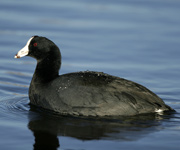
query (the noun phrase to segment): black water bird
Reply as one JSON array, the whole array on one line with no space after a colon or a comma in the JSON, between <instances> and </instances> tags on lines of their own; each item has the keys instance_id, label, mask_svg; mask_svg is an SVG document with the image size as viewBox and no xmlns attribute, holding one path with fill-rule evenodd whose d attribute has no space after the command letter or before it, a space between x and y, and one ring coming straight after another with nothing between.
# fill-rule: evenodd
<instances>
[{"instance_id":1,"label":"black water bird","mask_svg":"<svg viewBox=\"0 0 180 150\"><path fill-rule=\"evenodd\" d=\"M21 49L15 56L15 58L20 58L24 56L29 56L34 58L37 60L37 64L29 89L29 94L30 104L31 104L66 115L89 116L127 116L140 114L147 113L153 113L158 112L169 111L174 110L164 103L162 99L152 92L145 87L139 84L125 79L99 72L87 71L70 73L61 75L59 75L59 71L61 64L61 56L60 51L56 44L50 40L44 37L36 36L32 36L28 41L24 48Z\"/></svg>"}]
</instances>

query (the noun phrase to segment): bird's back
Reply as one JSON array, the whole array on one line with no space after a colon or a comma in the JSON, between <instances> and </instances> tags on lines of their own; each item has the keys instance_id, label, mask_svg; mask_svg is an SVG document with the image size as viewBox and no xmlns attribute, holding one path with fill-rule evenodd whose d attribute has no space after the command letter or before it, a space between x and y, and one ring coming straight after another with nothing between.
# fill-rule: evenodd
<instances>
[{"instance_id":1,"label":"bird's back","mask_svg":"<svg viewBox=\"0 0 180 150\"><path fill-rule=\"evenodd\" d=\"M62 114L76 115L91 116L109 116L130 115L134 115L144 113L150 113L159 111L170 110L171 108L164 103L159 97L149 90L143 86L131 81L99 72L93 72L87 71L85 72L78 72L62 75L60 76L52 82L42 87L38 87L38 93L43 93L44 96L40 98L41 100L39 105L43 105L43 107L51 108L56 111Z\"/></svg>"}]
</instances>

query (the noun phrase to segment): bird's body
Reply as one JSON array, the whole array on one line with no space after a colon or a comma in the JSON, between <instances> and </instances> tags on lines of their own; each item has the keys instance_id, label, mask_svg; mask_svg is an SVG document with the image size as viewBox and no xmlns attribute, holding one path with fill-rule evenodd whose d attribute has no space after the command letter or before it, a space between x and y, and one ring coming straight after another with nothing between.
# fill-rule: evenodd
<instances>
[{"instance_id":1,"label":"bird's body","mask_svg":"<svg viewBox=\"0 0 180 150\"><path fill-rule=\"evenodd\" d=\"M30 85L29 92L30 103L34 105L66 115L91 116L124 116L135 115L145 113L151 113L163 111L169 111L173 109L165 104L162 99L152 92L143 86L134 82L100 72L84 71L86 72L78 72L61 75L58 75L61 63L61 57L60 52L57 46L51 41L46 38L42 37L35 36L28 41L28 55L37 59L37 66ZM22 57L20 51L15 58Z\"/></svg>"}]
</instances>

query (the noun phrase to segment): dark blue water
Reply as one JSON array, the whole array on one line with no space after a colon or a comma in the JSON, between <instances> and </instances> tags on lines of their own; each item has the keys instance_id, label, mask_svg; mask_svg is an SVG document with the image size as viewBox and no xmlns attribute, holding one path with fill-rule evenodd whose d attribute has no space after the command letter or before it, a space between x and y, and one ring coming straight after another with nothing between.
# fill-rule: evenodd
<instances>
[{"instance_id":1,"label":"dark blue water","mask_svg":"<svg viewBox=\"0 0 180 150\"><path fill-rule=\"evenodd\" d=\"M92 149L115 150L124 149L128 150L133 149L159 150L160 149L167 150L171 149L175 150L179 150L180 132L180 50L180 1L176 0L98 0L85 1L81 0L73 1L75 0L33 0L29 1L25 0L0 0L0 97L0 150L12 150L46 149L50 150L57 149L67 150ZM59 74L70 72L86 70L100 71L125 78L139 83L149 88L159 96L169 105L177 111L173 114L157 114L145 116L121 118L110 120L76 118L59 116L33 108L28 105L28 88L37 62L31 58L25 57L21 59L14 59L14 55L24 46L29 38L34 35L44 36L52 40L60 47L62 55L62 66Z\"/></svg>"}]
</instances>

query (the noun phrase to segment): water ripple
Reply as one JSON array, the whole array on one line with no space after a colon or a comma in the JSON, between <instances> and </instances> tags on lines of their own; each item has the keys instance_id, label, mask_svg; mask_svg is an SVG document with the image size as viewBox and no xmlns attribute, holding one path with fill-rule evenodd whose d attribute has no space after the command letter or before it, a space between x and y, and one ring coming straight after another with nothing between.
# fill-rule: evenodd
<instances>
[{"instance_id":1,"label":"water ripple","mask_svg":"<svg viewBox=\"0 0 180 150\"><path fill-rule=\"evenodd\" d=\"M12 97L4 97L4 98L0 100L0 106L1 118L2 116L7 117L14 118L14 116L17 120L17 117L21 117L22 116L21 114L25 115L26 117L29 111L28 99L27 97L23 97L19 96L14 97L10 96Z\"/></svg>"}]
</instances>

